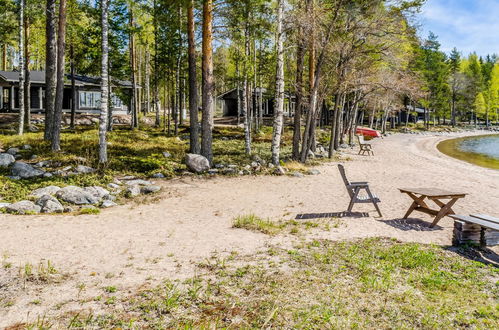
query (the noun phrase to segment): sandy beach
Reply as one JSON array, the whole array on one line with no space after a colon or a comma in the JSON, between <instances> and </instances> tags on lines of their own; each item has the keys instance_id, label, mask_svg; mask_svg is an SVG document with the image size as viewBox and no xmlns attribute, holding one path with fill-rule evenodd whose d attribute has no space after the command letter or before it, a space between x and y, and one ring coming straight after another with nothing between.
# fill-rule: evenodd
<instances>
[{"instance_id":1,"label":"sandy beach","mask_svg":"<svg viewBox=\"0 0 499 330\"><path fill-rule=\"evenodd\" d=\"M381 199L382 218L378 218L371 205L356 205L354 211L369 212L370 217L358 218L342 218L340 225L327 231L321 230L312 231L304 237L285 235L273 237L240 229L231 228L232 219L237 216L252 213L262 217L274 219L293 219L300 214L341 212L346 210L349 199L335 162L316 167L322 174L300 178L289 176L261 176L200 178L189 177L159 183L164 189L158 199L147 204L130 204L103 211L97 215L67 216L22 216L0 215L0 249L4 264L9 263L13 267L0 269L0 297L10 297L12 304L0 307L0 328L20 322L34 321L39 316L51 316L66 311L92 309L92 299L106 286L116 286L120 292L132 292L139 287L154 285L166 278L186 278L195 275L196 264L215 254L223 255L235 251L241 254L251 254L271 244L290 245L300 239L322 238L340 240L379 236L391 237L402 241L451 245L453 219L445 218L433 229L427 227L431 217L415 212L409 220L401 220L412 200L400 193L397 188L420 187L440 188L469 194L455 205L454 212L463 214L482 213L499 216L499 171L483 168L454 159L440 153L436 148L439 141L460 135L445 136L397 134L373 141L375 157L357 156L357 148L344 151L352 160L344 163L349 178L353 181L369 181L371 188ZM49 261L64 278L51 284L24 283L20 278L18 269L29 263L35 266Z\"/></svg>"}]
</instances>

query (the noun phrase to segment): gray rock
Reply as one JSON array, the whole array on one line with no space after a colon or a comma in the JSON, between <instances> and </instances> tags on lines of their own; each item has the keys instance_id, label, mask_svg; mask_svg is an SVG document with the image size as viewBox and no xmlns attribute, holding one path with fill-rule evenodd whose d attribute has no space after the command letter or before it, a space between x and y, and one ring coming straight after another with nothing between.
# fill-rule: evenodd
<instances>
[{"instance_id":1,"label":"gray rock","mask_svg":"<svg viewBox=\"0 0 499 330\"><path fill-rule=\"evenodd\" d=\"M292 176L300 178L303 178L304 176L302 173L298 172L294 172L293 171Z\"/></svg>"},{"instance_id":2,"label":"gray rock","mask_svg":"<svg viewBox=\"0 0 499 330\"><path fill-rule=\"evenodd\" d=\"M219 170L215 168L216 169L212 169L208 170L208 174L213 175L215 175L219 173Z\"/></svg>"},{"instance_id":3,"label":"gray rock","mask_svg":"<svg viewBox=\"0 0 499 330\"><path fill-rule=\"evenodd\" d=\"M31 150L32 149L31 145L27 144L23 145L22 149L25 150Z\"/></svg>"},{"instance_id":4,"label":"gray rock","mask_svg":"<svg viewBox=\"0 0 499 330\"><path fill-rule=\"evenodd\" d=\"M114 195L109 194L109 195L106 196L102 199L105 201L114 201L118 198Z\"/></svg>"},{"instance_id":5,"label":"gray rock","mask_svg":"<svg viewBox=\"0 0 499 330\"><path fill-rule=\"evenodd\" d=\"M309 150L307 156L307 158L314 159L315 157L315 153L313 151Z\"/></svg>"},{"instance_id":6,"label":"gray rock","mask_svg":"<svg viewBox=\"0 0 499 330\"><path fill-rule=\"evenodd\" d=\"M138 179L137 180L133 180L127 181L124 183L129 186L133 186L138 185L143 186L152 185L152 182L144 180Z\"/></svg>"},{"instance_id":7,"label":"gray rock","mask_svg":"<svg viewBox=\"0 0 499 330\"><path fill-rule=\"evenodd\" d=\"M286 174L286 173L285 169L281 166L277 166L274 171L274 174L278 175L282 175Z\"/></svg>"},{"instance_id":8,"label":"gray rock","mask_svg":"<svg viewBox=\"0 0 499 330\"><path fill-rule=\"evenodd\" d=\"M101 198L98 198L88 191L80 187L74 186L68 186L63 188L56 193L56 196L60 199L66 202L78 205L92 204L96 204L100 202Z\"/></svg>"},{"instance_id":9,"label":"gray rock","mask_svg":"<svg viewBox=\"0 0 499 330\"><path fill-rule=\"evenodd\" d=\"M93 186L89 187L83 188L85 189L83 190L89 193L93 196L99 199L102 199L110 194L111 193L107 190L101 187L97 186Z\"/></svg>"},{"instance_id":10,"label":"gray rock","mask_svg":"<svg viewBox=\"0 0 499 330\"><path fill-rule=\"evenodd\" d=\"M191 154L187 154L186 159L186 164L189 169L190 170L195 173L202 173L208 171L210 168L210 164L208 160L208 159L201 155Z\"/></svg>"},{"instance_id":11,"label":"gray rock","mask_svg":"<svg viewBox=\"0 0 499 330\"><path fill-rule=\"evenodd\" d=\"M72 168L72 166L67 166L61 169L61 170L65 172L70 171Z\"/></svg>"},{"instance_id":12,"label":"gray rock","mask_svg":"<svg viewBox=\"0 0 499 330\"><path fill-rule=\"evenodd\" d=\"M115 183L109 183L107 186L108 188L113 189L119 189L120 187L121 186Z\"/></svg>"},{"instance_id":13,"label":"gray rock","mask_svg":"<svg viewBox=\"0 0 499 330\"><path fill-rule=\"evenodd\" d=\"M124 181L129 180L133 180L137 178L134 176L123 176L125 177L120 177L119 180L126 180ZM118 180L117 178L115 181Z\"/></svg>"},{"instance_id":14,"label":"gray rock","mask_svg":"<svg viewBox=\"0 0 499 330\"><path fill-rule=\"evenodd\" d=\"M19 149L17 148L9 148L7 151L7 153L13 155L13 156L19 153Z\"/></svg>"},{"instance_id":15,"label":"gray rock","mask_svg":"<svg viewBox=\"0 0 499 330\"><path fill-rule=\"evenodd\" d=\"M239 171L238 174L239 176L243 176L244 174L244 172L243 171Z\"/></svg>"},{"instance_id":16,"label":"gray rock","mask_svg":"<svg viewBox=\"0 0 499 330\"><path fill-rule=\"evenodd\" d=\"M167 152L163 152L162 155L166 158L170 158L172 156L171 153L170 153L166 151Z\"/></svg>"},{"instance_id":17,"label":"gray rock","mask_svg":"<svg viewBox=\"0 0 499 330\"><path fill-rule=\"evenodd\" d=\"M268 163L268 167L269 169L273 169L275 167L274 164L270 163Z\"/></svg>"},{"instance_id":18,"label":"gray rock","mask_svg":"<svg viewBox=\"0 0 499 330\"><path fill-rule=\"evenodd\" d=\"M76 172L84 174L88 174L96 172L96 169L86 166L82 165L78 165L75 170L76 170Z\"/></svg>"},{"instance_id":19,"label":"gray rock","mask_svg":"<svg viewBox=\"0 0 499 330\"><path fill-rule=\"evenodd\" d=\"M12 204L10 203L8 203L0 202L0 209L2 209Z\"/></svg>"},{"instance_id":20,"label":"gray rock","mask_svg":"<svg viewBox=\"0 0 499 330\"><path fill-rule=\"evenodd\" d=\"M18 176L8 176L6 177L12 180L19 180L22 178Z\"/></svg>"},{"instance_id":21,"label":"gray rock","mask_svg":"<svg viewBox=\"0 0 499 330\"><path fill-rule=\"evenodd\" d=\"M319 175L322 173L319 170L315 169L309 169L307 172L308 175Z\"/></svg>"},{"instance_id":22,"label":"gray rock","mask_svg":"<svg viewBox=\"0 0 499 330\"><path fill-rule=\"evenodd\" d=\"M48 178L53 177L53 174L48 172L44 173L43 176L44 178Z\"/></svg>"},{"instance_id":23,"label":"gray rock","mask_svg":"<svg viewBox=\"0 0 499 330\"><path fill-rule=\"evenodd\" d=\"M346 143L342 144L341 143L340 148L345 149L349 147L348 144L344 144Z\"/></svg>"},{"instance_id":24,"label":"gray rock","mask_svg":"<svg viewBox=\"0 0 499 330\"><path fill-rule=\"evenodd\" d=\"M136 197L136 196L140 195L141 191L141 190L140 186L136 185L134 186L129 186L126 190L127 194L132 197Z\"/></svg>"},{"instance_id":25,"label":"gray rock","mask_svg":"<svg viewBox=\"0 0 499 330\"><path fill-rule=\"evenodd\" d=\"M246 170L251 170L252 166L251 165L247 165L243 168Z\"/></svg>"},{"instance_id":26,"label":"gray rock","mask_svg":"<svg viewBox=\"0 0 499 330\"><path fill-rule=\"evenodd\" d=\"M255 161L254 160L251 164L252 169L253 168L256 168L260 166L260 163Z\"/></svg>"},{"instance_id":27,"label":"gray rock","mask_svg":"<svg viewBox=\"0 0 499 330\"><path fill-rule=\"evenodd\" d=\"M65 213L69 213L74 212L74 209L70 206L65 206L63 212Z\"/></svg>"},{"instance_id":28,"label":"gray rock","mask_svg":"<svg viewBox=\"0 0 499 330\"><path fill-rule=\"evenodd\" d=\"M38 158L38 155L34 154L30 157L30 160L34 160Z\"/></svg>"},{"instance_id":29,"label":"gray rock","mask_svg":"<svg viewBox=\"0 0 499 330\"><path fill-rule=\"evenodd\" d=\"M48 167L50 165L50 161L46 160L45 161L41 161L35 164L35 167Z\"/></svg>"},{"instance_id":30,"label":"gray rock","mask_svg":"<svg viewBox=\"0 0 499 330\"><path fill-rule=\"evenodd\" d=\"M0 167L4 167L4 168L9 166L16 161L12 154L6 153L1 153L0 156Z\"/></svg>"},{"instance_id":31,"label":"gray rock","mask_svg":"<svg viewBox=\"0 0 499 330\"><path fill-rule=\"evenodd\" d=\"M45 172L41 170L37 169L30 165L22 162L15 162L11 169L11 172L13 176L18 176L24 179L27 178L42 177Z\"/></svg>"},{"instance_id":32,"label":"gray rock","mask_svg":"<svg viewBox=\"0 0 499 330\"><path fill-rule=\"evenodd\" d=\"M264 163L260 156L256 155L255 154L252 158L254 161L260 164L263 164Z\"/></svg>"},{"instance_id":33,"label":"gray rock","mask_svg":"<svg viewBox=\"0 0 499 330\"><path fill-rule=\"evenodd\" d=\"M230 164L226 166L231 169L236 169L238 166L234 164Z\"/></svg>"},{"instance_id":34,"label":"gray rock","mask_svg":"<svg viewBox=\"0 0 499 330\"><path fill-rule=\"evenodd\" d=\"M35 213L40 213L41 209L41 207L30 201L22 201L6 206L5 208L7 212L12 213L20 214Z\"/></svg>"},{"instance_id":35,"label":"gray rock","mask_svg":"<svg viewBox=\"0 0 499 330\"><path fill-rule=\"evenodd\" d=\"M118 205L118 204L112 201L108 200L104 201L101 205L102 208L108 208L113 207Z\"/></svg>"},{"instance_id":36,"label":"gray rock","mask_svg":"<svg viewBox=\"0 0 499 330\"><path fill-rule=\"evenodd\" d=\"M148 185L150 186L145 186L139 189L142 194L150 194L158 192L161 190L161 187L154 185Z\"/></svg>"},{"instance_id":37,"label":"gray rock","mask_svg":"<svg viewBox=\"0 0 499 330\"><path fill-rule=\"evenodd\" d=\"M36 204L41 207L41 212L44 213L61 213L65 210L64 209L63 205L54 197L50 195L44 195L37 200Z\"/></svg>"},{"instance_id":38,"label":"gray rock","mask_svg":"<svg viewBox=\"0 0 499 330\"><path fill-rule=\"evenodd\" d=\"M228 168L224 169L222 173L225 175L232 175L237 173L236 169L231 168Z\"/></svg>"},{"instance_id":39,"label":"gray rock","mask_svg":"<svg viewBox=\"0 0 499 330\"><path fill-rule=\"evenodd\" d=\"M166 177L161 173L156 173L151 176L154 178L156 178L161 179Z\"/></svg>"},{"instance_id":40,"label":"gray rock","mask_svg":"<svg viewBox=\"0 0 499 330\"><path fill-rule=\"evenodd\" d=\"M223 164L216 164L213 166L217 169L222 169L226 166Z\"/></svg>"},{"instance_id":41,"label":"gray rock","mask_svg":"<svg viewBox=\"0 0 499 330\"><path fill-rule=\"evenodd\" d=\"M45 195L55 195L61 188L57 186L48 186L47 187L36 189L29 195L37 198L40 198Z\"/></svg>"}]
</instances>

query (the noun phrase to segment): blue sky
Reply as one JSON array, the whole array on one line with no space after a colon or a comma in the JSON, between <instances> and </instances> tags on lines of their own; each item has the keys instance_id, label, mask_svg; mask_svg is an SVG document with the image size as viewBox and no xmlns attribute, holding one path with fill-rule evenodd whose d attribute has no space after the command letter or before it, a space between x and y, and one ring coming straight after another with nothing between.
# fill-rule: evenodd
<instances>
[{"instance_id":1,"label":"blue sky","mask_svg":"<svg viewBox=\"0 0 499 330\"><path fill-rule=\"evenodd\" d=\"M422 37L427 37L429 31L433 31L439 38L443 51L449 52L454 46L466 56L475 50L480 56L495 53L499 54L499 0L428 0L424 6L419 20L421 25L420 33Z\"/></svg>"}]
</instances>

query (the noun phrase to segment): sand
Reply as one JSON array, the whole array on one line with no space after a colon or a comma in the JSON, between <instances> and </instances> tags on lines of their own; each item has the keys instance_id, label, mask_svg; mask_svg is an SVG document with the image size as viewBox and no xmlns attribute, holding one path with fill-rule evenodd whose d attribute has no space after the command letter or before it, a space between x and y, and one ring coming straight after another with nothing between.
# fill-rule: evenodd
<instances>
[{"instance_id":1,"label":"sand","mask_svg":"<svg viewBox=\"0 0 499 330\"><path fill-rule=\"evenodd\" d=\"M134 292L137 288L156 284L165 279L188 278L196 274L196 264L215 254L222 255L235 251L241 254L251 254L271 244L291 245L299 239L291 234L274 237L241 229L230 228L233 217L250 213L274 219L291 219L300 214L340 212L346 210L349 199L334 162L317 167L321 174L302 178L287 176L252 176L232 178L220 177L208 179L190 177L160 182L164 190L157 200L149 204L131 204L104 210L99 215L69 216L22 216L0 215L0 248L4 261L12 264L12 269L0 269L0 296L11 296L13 306L0 306L0 328L19 322L34 321L39 316L52 316L66 311L93 308L92 299L102 293L103 287L116 286L119 292ZM427 227L431 217L415 212L408 221L401 219L412 200L398 191L398 187L435 187L468 193L467 197L459 201L453 209L458 213L467 214L477 212L499 216L499 171L483 168L453 159L438 152L436 144L450 136L414 135L396 134L373 142L375 157L357 156L356 149L344 151L351 160L344 163L349 178L353 181L369 181L373 191L381 198L383 218L377 218L371 205L356 205L354 211L369 212L370 218L342 218L340 227L311 232L306 239L319 238L342 240L379 236L392 237L402 241L451 245L453 220L445 217L434 230ZM24 283L17 270L28 262L35 265L49 260L65 278L58 283Z\"/></svg>"}]
</instances>

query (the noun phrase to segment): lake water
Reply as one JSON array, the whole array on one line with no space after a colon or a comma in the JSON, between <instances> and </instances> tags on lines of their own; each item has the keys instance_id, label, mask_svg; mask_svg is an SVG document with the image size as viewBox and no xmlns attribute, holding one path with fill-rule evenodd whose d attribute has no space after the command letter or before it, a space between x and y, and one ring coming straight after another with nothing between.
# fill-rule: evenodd
<instances>
[{"instance_id":1,"label":"lake water","mask_svg":"<svg viewBox=\"0 0 499 330\"><path fill-rule=\"evenodd\" d=\"M442 142L438 145L438 149L442 152L452 157L472 163L481 166L499 170L499 135L487 135L485 136L479 136L462 138L447 140Z\"/></svg>"}]
</instances>

